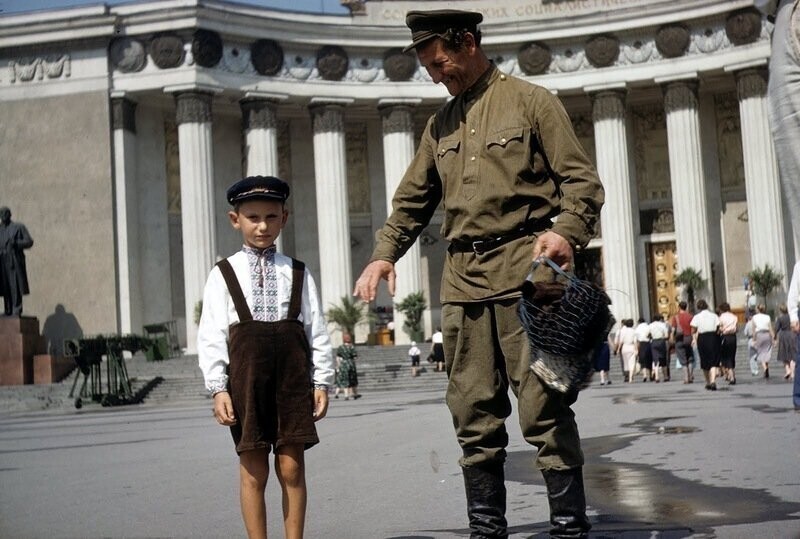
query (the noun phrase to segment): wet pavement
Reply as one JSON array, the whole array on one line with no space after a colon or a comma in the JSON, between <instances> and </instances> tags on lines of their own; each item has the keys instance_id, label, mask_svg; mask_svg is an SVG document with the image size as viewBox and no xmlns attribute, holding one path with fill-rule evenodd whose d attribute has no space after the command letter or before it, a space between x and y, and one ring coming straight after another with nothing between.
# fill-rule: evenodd
<instances>
[{"instance_id":1,"label":"wet pavement","mask_svg":"<svg viewBox=\"0 0 800 539\"><path fill-rule=\"evenodd\" d=\"M701 383L621 384L590 386L574 405L583 440L587 499L593 527L591 538L800 538L800 416L791 406L791 384L777 377L766 380L742 372L736 387L722 383L718 392L705 391ZM72 411L0 413L0 537L244 537L238 506L237 462L228 432L214 423L207 403L176 406L91 407ZM434 390L405 392L367 393L358 401L331 400L330 416L317 424L323 442L306 453L309 500L306 536L340 539L468 538L458 449L442 394ZM532 468L533 453L518 433L515 410L508 422L510 440L506 470L510 532L514 538L547 538L548 509L542 476ZM271 536L281 537L280 494L275 479L267 486Z\"/></svg>"}]
</instances>

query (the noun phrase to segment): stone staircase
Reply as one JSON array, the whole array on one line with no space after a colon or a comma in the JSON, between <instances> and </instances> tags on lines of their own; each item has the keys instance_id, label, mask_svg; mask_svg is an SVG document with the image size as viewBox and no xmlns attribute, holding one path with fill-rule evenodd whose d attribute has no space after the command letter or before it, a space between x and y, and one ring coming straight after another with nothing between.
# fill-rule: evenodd
<instances>
[{"instance_id":1,"label":"stone staircase","mask_svg":"<svg viewBox=\"0 0 800 539\"><path fill-rule=\"evenodd\" d=\"M204 388L202 377L195 355L182 356L161 361L147 361L144 355L140 353L125 361L134 394L141 399L144 406L188 406L205 403L210 406L209 397ZM358 355L359 391L366 396L372 393L387 391L411 391L427 389L434 389L444 396L447 384L446 373L433 371L433 366L425 361L430 348L430 343L421 343L419 347L422 353L421 374L413 379L410 374L410 362L407 355L408 346L357 346ZM0 386L0 413L13 413L46 410L74 410L74 399L68 396L76 375L75 370L63 380L56 384ZM745 383L764 383L765 381L750 374L748 365L746 340L740 337L737 352L737 378ZM774 376L768 383L787 383L781 378L782 368L773 359ZM618 358L612 358L611 369L614 382L621 381ZM679 383L682 376L681 370L673 369L672 376ZM103 387L105 391L105 366L102 367ZM700 370L695 370L695 378L703 379ZM97 403L86 402L87 406L100 407ZM80 388L82 376L77 383Z\"/></svg>"},{"instance_id":2,"label":"stone staircase","mask_svg":"<svg viewBox=\"0 0 800 539\"><path fill-rule=\"evenodd\" d=\"M125 361L133 393L141 398L144 405L168 405L172 406L191 405L209 401L196 355L186 355L160 361L148 361L143 354L139 353ZM434 372L433 366L425 361L430 349L430 343L421 343L419 347L422 353L420 376L412 378L410 372L410 361L407 355L408 346L357 346L358 356L359 392L366 394L370 392L440 388L443 396L447 381L445 372ZM78 370L74 370L59 383L43 385L0 386L0 410L7 412L18 412L51 409L74 409L75 399L68 397ZM105 391L105 365L102 369L103 387ZM83 377L78 380L76 392L78 394ZM83 399L86 405L94 404Z\"/></svg>"}]
</instances>

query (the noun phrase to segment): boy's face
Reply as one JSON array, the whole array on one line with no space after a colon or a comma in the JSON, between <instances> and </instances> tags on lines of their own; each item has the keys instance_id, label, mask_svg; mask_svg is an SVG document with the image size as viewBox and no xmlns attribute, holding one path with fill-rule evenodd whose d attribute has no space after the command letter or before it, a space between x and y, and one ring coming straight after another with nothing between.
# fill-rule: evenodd
<instances>
[{"instance_id":1,"label":"boy's face","mask_svg":"<svg viewBox=\"0 0 800 539\"><path fill-rule=\"evenodd\" d=\"M272 246L278 237L288 218L288 212L281 202L269 200L250 200L241 203L237 211L230 211L228 215L234 228L241 231L245 245L257 249L262 249Z\"/></svg>"}]
</instances>

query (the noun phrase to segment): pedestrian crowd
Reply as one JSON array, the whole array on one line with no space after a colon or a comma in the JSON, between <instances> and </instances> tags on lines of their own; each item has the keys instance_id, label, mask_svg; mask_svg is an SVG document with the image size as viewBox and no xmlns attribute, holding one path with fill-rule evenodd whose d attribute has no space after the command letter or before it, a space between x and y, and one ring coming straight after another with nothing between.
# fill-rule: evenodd
<instances>
[{"instance_id":1,"label":"pedestrian crowd","mask_svg":"<svg viewBox=\"0 0 800 539\"><path fill-rule=\"evenodd\" d=\"M775 361L783 367L784 380L793 380L799 345L800 336L792 330L789 310L784 304L778 307L779 314L773 321L764 304L757 304L752 315L741 322L726 301L713 311L705 299L699 299L692 313L686 301L679 302L679 311L667 320L659 313L654 314L649 322L641 316L635 324L632 318L622 319L609 335L608 342L598 349L594 358L594 370L599 374L599 385L611 384L611 355L619 358L620 371L624 382L633 383L637 381L658 383L671 381L671 372L681 370L683 384L694 383L694 367L699 367L703 375L706 390L717 391L717 381L725 381L729 385L736 385L736 353L739 336L746 339L750 372L754 376L770 377L770 362Z\"/></svg>"}]
</instances>

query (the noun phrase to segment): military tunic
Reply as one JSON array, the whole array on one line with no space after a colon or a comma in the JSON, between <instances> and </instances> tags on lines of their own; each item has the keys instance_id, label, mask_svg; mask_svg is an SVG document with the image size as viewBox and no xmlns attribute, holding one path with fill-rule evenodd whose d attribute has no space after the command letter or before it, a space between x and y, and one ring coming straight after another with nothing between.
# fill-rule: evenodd
<instances>
[{"instance_id":1,"label":"military tunic","mask_svg":"<svg viewBox=\"0 0 800 539\"><path fill-rule=\"evenodd\" d=\"M603 190L594 167L575 135L569 118L559 100L546 89L504 74L492 66L470 89L455 97L429 119L417 151L394 196L392 213L378 235L372 258L394 263L405 253L428 223L440 202L445 210L441 233L449 241L470 241L503 235L524 224L526 220L558 215L551 229L565 238L575 247L583 247L593 237L603 198ZM448 252L442 277L441 298L442 303L480 301L485 299L517 296L519 287L530 270L533 237L522 237L481 255L469 252ZM544 155L557 176L549 175Z\"/></svg>"},{"instance_id":2,"label":"military tunic","mask_svg":"<svg viewBox=\"0 0 800 539\"><path fill-rule=\"evenodd\" d=\"M395 263L415 241L441 203L444 213L441 235L450 242L443 270L441 292L445 361L449 380L446 399L463 453L461 465L467 467L504 459L508 438L504 423L511 411L508 388L518 397L521 430L526 441L538 447L537 467L563 470L584 464L573 412L569 408L575 395L564 396L548 390L529 369L529 346L515 311L521 286L530 271L533 245L538 234L550 228L579 250L592 238L603 201L603 189L593 166L578 140L562 104L548 90L502 73L492 66L466 91L454 97L429 119L416 154L395 193L392 213L378 235L372 259ZM502 237L533 221L537 225L528 233L481 253L462 248L470 242Z\"/></svg>"}]
</instances>

